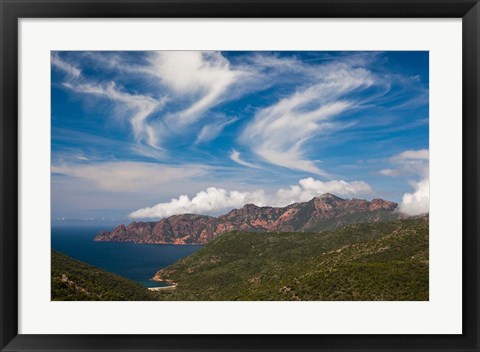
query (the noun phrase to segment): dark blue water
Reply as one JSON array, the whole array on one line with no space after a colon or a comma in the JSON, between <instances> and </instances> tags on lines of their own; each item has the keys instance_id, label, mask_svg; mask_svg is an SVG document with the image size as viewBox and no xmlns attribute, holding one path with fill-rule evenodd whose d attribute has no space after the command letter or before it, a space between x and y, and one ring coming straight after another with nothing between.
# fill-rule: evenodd
<instances>
[{"instance_id":1,"label":"dark blue water","mask_svg":"<svg viewBox=\"0 0 480 352\"><path fill-rule=\"evenodd\" d=\"M142 244L115 242L98 242L92 241L95 235L105 228L93 227L52 227L52 248L71 257L94 266L138 282L148 287L166 286L168 284L151 281L151 277L160 269L165 267L175 262L180 259L189 255L202 248L201 246L185 245L164 245Z\"/></svg>"}]
</instances>

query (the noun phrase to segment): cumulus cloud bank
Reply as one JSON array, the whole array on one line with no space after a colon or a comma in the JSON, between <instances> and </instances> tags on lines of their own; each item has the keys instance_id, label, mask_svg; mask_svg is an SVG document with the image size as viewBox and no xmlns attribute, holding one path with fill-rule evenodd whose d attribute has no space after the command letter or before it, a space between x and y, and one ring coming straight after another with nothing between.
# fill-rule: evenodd
<instances>
[{"instance_id":1,"label":"cumulus cloud bank","mask_svg":"<svg viewBox=\"0 0 480 352\"><path fill-rule=\"evenodd\" d=\"M342 180L324 182L308 177L300 180L297 185L293 185L286 189L280 189L275 192L270 194L261 189L253 191L239 192L241 191L229 191L222 188L210 187L205 190L198 193L192 198L185 195L172 199L170 202L160 203L152 207L148 207L132 212L129 216L133 218L162 218L174 215L187 213L206 214L214 214L234 208L239 208L246 204L251 203L261 206L267 205L274 206L284 206L296 202L302 202L307 201L316 196L326 193L333 193L340 196L350 196L367 195L372 193L371 187L364 182L360 181L347 182Z\"/></svg>"},{"instance_id":2,"label":"cumulus cloud bank","mask_svg":"<svg viewBox=\"0 0 480 352\"><path fill-rule=\"evenodd\" d=\"M416 215L425 214L429 212L429 180L428 178L412 184L415 189L414 193L407 193L403 195L402 201L399 207L400 211L408 215Z\"/></svg>"},{"instance_id":3,"label":"cumulus cloud bank","mask_svg":"<svg viewBox=\"0 0 480 352\"><path fill-rule=\"evenodd\" d=\"M425 149L420 150L407 150L390 158L390 162L397 167L393 169L384 169L380 171L381 174L387 176L397 176L402 175L414 177L420 177L420 181L411 181L411 184L414 189L413 193L405 193L399 206L399 211L411 216L425 214L429 212L429 150Z\"/></svg>"}]
</instances>

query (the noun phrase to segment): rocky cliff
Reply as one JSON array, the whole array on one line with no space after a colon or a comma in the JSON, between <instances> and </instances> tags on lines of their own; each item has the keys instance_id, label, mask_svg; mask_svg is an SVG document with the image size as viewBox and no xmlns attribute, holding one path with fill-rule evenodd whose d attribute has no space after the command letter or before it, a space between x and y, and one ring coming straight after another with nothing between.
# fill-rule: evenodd
<instances>
[{"instance_id":1,"label":"rocky cliff","mask_svg":"<svg viewBox=\"0 0 480 352\"><path fill-rule=\"evenodd\" d=\"M376 199L369 201L362 199L344 199L328 193L307 202L296 203L283 207L260 207L249 203L240 209L235 209L224 215L217 217L189 214L177 215L154 222L133 222L127 226L122 224L110 232L101 232L95 237L95 241L115 241L158 244L205 244L224 233L232 231L261 232L302 232L313 231L317 232L336 228L354 223L376 222L385 220L389 220L399 217L398 213L393 211L397 208L397 203Z\"/></svg>"}]
</instances>

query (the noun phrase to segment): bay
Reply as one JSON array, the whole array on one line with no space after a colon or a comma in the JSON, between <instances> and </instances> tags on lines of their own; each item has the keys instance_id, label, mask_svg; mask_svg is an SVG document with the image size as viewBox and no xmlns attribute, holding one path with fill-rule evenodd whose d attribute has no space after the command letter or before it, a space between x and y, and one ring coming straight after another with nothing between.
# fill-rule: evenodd
<instances>
[{"instance_id":1,"label":"bay","mask_svg":"<svg viewBox=\"0 0 480 352\"><path fill-rule=\"evenodd\" d=\"M93 226L80 226L74 227L54 226L51 232L51 243L52 249L78 260L135 281L147 287L162 287L168 284L157 282L150 280L157 271L199 250L203 246L195 245L141 244L121 242L97 242L92 240L96 234L105 228Z\"/></svg>"}]
</instances>

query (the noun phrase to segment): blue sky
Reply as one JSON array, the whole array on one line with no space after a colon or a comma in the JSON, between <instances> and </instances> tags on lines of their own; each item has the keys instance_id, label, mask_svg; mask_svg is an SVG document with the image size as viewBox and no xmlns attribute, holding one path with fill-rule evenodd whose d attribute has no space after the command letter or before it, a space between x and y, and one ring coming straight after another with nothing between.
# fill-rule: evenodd
<instances>
[{"instance_id":1,"label":"blue sky","mask_svg":"<svg viewBox=\"0 0 480 352\"><path fill-rule=\"evenodd\" d=\"M63 51L51 53L52 85L52 219L84 219L115 222L131 219L154 219L185 212L217 215L247 203L279 206L306 200L326 192L349 198L382 198L399 202L401 210L409 214L428 212L428 126L429 52L200 52L196 51L106 52Z\"/></svg>"}]
</instances>

